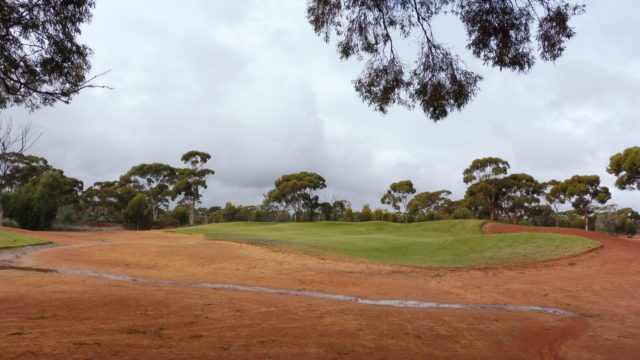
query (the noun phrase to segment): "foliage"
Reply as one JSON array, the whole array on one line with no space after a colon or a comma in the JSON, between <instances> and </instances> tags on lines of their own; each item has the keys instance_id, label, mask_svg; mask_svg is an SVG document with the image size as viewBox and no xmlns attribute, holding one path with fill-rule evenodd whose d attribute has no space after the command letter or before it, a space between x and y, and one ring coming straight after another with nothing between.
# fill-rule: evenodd
<instances>
[{"instance_id":1,"label":"foliage","mask_svg":"<svg viewBox=\"0 0 640 360\"><path fill-rule=\"evenodd\" d=\"M171 189L177 180L177 170L170 165L158 163L142 164L132 167L126 174L121 177L120 181L137 190L145 193L151 206L153 220L157 221L160 207L168 204L169 198L172 194Z\"/></svg>"},{"instance_id":2,"label":"foliage","mask_svg":"<svg viewBox=\"0 0 640 360\"><path fill-rule=\"evenodd\" d=\"M518 224L527 214L528 210L536 205L541 201L538 197L541 191L540 184L532 176L523 173L519 174L512 174L500 180L500 195L499 200L501 209L514 224Z\"/></svg>"},{"instance_id":3,"label":"foliage","mask_svg":"<svg viewBox=\"0 0 640 360\"><path fill-rule=\"evenodd\" d=\"M43 165L47 165L45 159L30 156L25 154L28 150L37 140L42 133L36 131L30 123L24 125L17 129L13 125L13 121L0 118L0 199L5 191L12 190L19 185L23 185L36 176L32 174L28 177L18 176L17 172L24 168L34 168L34 163L40 160L45 160ZM4 206L0 200L0 223L2 223L4 212ZM0 41L0 50L2 45Z\"/></svg>"},{"instance_id":4,"label":"foliage","mask_svg":"<svg viewBox=\"0 0 640 360\"><path fill-rule=\"evenodd\" d=\"M405 221L407 224L409 220L407 208L409 200L409 196L415 193L416 191L411 180L404 180L398 182L392 183L386 193L382 196L381 201L382 204L391 205L395 210L400 211L402 208L405 219Z\"/></svg>"},{"instance_id":5,"label":"foliage","mask_svg":"<svg viewBox=\"0 0 640 360\"><path fill-rule=\"evenodd\" d=\"M429 222L408 224L398 224L387 222L369 222L355 223L333 222L299 223L233 223L215 224L172 230L179 232L193 234L204 234L210 239L228 239L271 246L315 255L362 259L381 262L414 265L445 266L481 266L503 264L517 264L562 257L579 253L600 245L595 242L584 238L551 234L529 233L494 235L486 235L482 233L481 227L484 221L474 220L445 220Z\"/></svg>"},{"instance_id":6,"label":"foliage","mask_svg":"<svg viewBox=\"0 0 640 360\"><path fill-rule=\"evenodd\" d=\"M370 1L350 0L307 0L307 18L316 33L328 42L333 35L338 38L337 46L340 59L368 57L363 71L354 82L355 90L366 103L385 114L391 105L397 104L410 108L418 105L428 117L436 121L443 119L453 110L459 110L467 104L476 93L481 76L467 70L458 56L452 53L446 45L437 41L433 34L431 24L436 15L448 13L458 17L466 29L468 40L467 46L475 56L488 65L524 73L534 66L536 42L540 59L553 62L562 55L567 41L575 35L568 23L572 17L584 11L584 6L558 0L507 1L499 0L379 0ZM400 40L417 38L419 46L418 54L413 62L406 61L398 52ZM537 27L534 36L531 29Z\"/></svg>"},{"instance_id":7,"label":"foliage","mask_svg":"<svg viewBox=\"0 0 640 360\"><path fill-rule=\"evenodd\" d=\"M541 189L545 200L548 204L550 208L554 213L555 225L557 228L559 225L558 215L559 209L559 205L566 202L565 196L560 187L555 186L561 183L553 178L552 180L545 182L541 184Z\"/></svg>"},{"instance_id":8,"label":"foliage","mask_svg":"<svg viewBox=\"0 0 640 360\"><path fill-rule=\"evenodd\" d=\"M174 199L179 196L183 196L179 203L189 208L189 225L194 225L196 218L196 210L197 206L201 201L202 196L201 189L207 189L206 177L215 174L214 170L203 167L210 160L211 155L205 152L197 151L193 150L186 153L181 157L182 162L189 167L180 169L178 173L178 181L174 184L172 192L172 198Z\"/></svg>"},{"instance_id":9,"label":"foliage","mask_svg":"<svg viewBox=\"0 0 640 360\"><path fill-rule=\"evenodd\" d=\"M13 193L9 194L9 207L7 210L8 215L19 223L21 227L32 230L45 230L51 227L53 221L57 214L58 208L64 205L76 203L78 202L82 188L82 182L73 178L66 177L61 170L52 169L38 177L30 180L27 184L17 187Z\"/></svg>"},{"instance_id":10,"label":"foliage","mask_svg":"<svg viewBox=\"0 0 640 360\"><path fill-rule=\"evenodd\" d=\"M152 224L151 208L147 197L143 194L137 194L129 203L122 213L126 226L132 229L137 230L149 229Z\"/></svg>"},{"instance_id":11,"label":"foliage","mask_svg":"<svg viewBox=\"0 0 640 360\"><path fill-rule=\"evenodd\" d=\"M609 173L618 176L615 183L616 187L622 190L628 189L632 190L635 189L640 190L640 147L631 147L626 149L621 153L617 153L610 158L610 163L606 170Z\"/></svg>"},{"instance_id":12,"label":"foliage","mask_svg":"<svg viewBox=\"0 0 640 360\"><path fill-rule=\"evenodd\" d=\"M303 172L288 174L282 176L274 182L275 188L269 191L266 196L269 202L277 205L284 209L292 210L294 214L294 221L308 220L312 221L316 211L319 207L318 197L315 192L326 187L326 182L324 178L315 172Z\"/></svg>"},{"instance_id":13,"label":"foliage","mask_svg":"<svg viewBox=\"0 0 640 360\"><path fill-rule=\"evenodd\" d=\"M367 221L371 221L372 219L372 212L370 207L369 204L364 204L358 216L358 221L364 222Z\"/></svg>"},{"instance_id":14,"label":"foliage","mask_svg":"<svg viewBox=\"0 0 640 360\"><path fill-rule=\"evenodd\" d=\"M187 208L183 206L179 206L175 207L171 214L173 218L177 220L179 225L182 226L187 225L189 220L189 212Z\"/></svg>"},{"instance_id":15,"label":"foliage","mask_svg":"<svg viewBox=\"0 0 640 360\"><path fill-rule=\"evenodd\" d=\"M93 220L109 222L122 222L122 212L137 193L135 189L119 181L105 181L95 183L84 191L82 198L82 204L88 219Z\"/></svg>"},{"instance_id":16,"label":"foliage","mask_svg":"<svg viewBox=\"0 0 640 360\"><path fill-rule=\"evenodd\" d=\"M77 39L81 31L81 25L91 20L91 11L95 4L95 0L1 0L0 5L0 29L2 34L0 44L0 110L15 105L22 105L32 110L58 102L69 103L72 97L84 88L94 87L86 76L90 69L89 57L92 51L86 46L78 43Z\"/></svg>"},{"instance_id":17,"label":"foliage","mask_svg":"<svg viewBox=\"0 0 640 360\"><path fill-rule=\"evenodd\" d=\"M425 216L426 220L432 220L436 218L434 214L438 214L437 217L442 218L448 215L448 204L450 201L447 197L451 195L451 192L447 190L440 190L433 192L423 192L415 195L408 205L409 211L414 214L416 213L420 213Z\"/></svg>"},{"instance_id":18,"label":"foliage","mask_svg":"<svg viewBox=\"0 0 640 360\"><path fill-rule=\"evenodd\" d=\"M459 207L455 209L451 215L451 219L472 219L473 217L473 212L467 208L465 207Z\"/></svg>"},{"instance_id":19,"label":"foliage","mask_svg":"<svg viewBox=\"0 0 640 360\"><path fill-rule=\"evenodd\" d=\"M160 228L181 226L180 221L174 217L172 216L167 216L167 214L163 214L163 216L158 219L158 220L154 222L154 226L156 226Z\"/></svg>"},{"instance_id":20,"label":"foliage","mask_svg":"<svg viewBox=\"0 0 640 360\"><path fill-rule=\"evenodd\" d=\"M585 222L585 230L589 230L589 216L593 214L594 210L594 203L605 204L611 197L608 187L600 186L600 178L596 175L576 175L552 187L551 192L562 194L563 201L570 201L574 209L582 214Z\"/></svg>"},{"instance_id":21,"label":"foliage","mask_svg":"<svg viewBox=\"0 0 640 360\"><path fill-rule=\"evenodd\" d=\"M605 233L616 236L623 235L633 236L637 233L637 229L633 221L640 219L640 214L629 208L624 208L619 210L610 212L600 213L596 216L595 227L595 231Z\"/></svg>"},{"instance_id":22,"label":"foliage","mask_svg":"<svg viewBox=\"0 0 640 360\"><path fill-rule=\"evenodd\" d=\"M502 159L494 157L487 157L473 160L470 166L463 171L463 180L465 184L470 184L465 195L469 200L486 207L487 212L491 221L496 220L496 210L498 205L501 186L500 180L507 172L510 167L509 163Z\"/></svg>"}]
</instances>

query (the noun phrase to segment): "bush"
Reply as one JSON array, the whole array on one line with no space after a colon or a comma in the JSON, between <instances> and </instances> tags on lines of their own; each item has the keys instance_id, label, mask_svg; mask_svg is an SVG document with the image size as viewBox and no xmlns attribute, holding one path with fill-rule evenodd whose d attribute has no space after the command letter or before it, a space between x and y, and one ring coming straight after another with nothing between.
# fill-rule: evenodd
<instances>
[{"instance_id":1,"label":"bush","mask_svg":"<svg viewBox=\"0 0 640 360\"><path fill-rule=\"evenodd\" d=\"M473 217L473 212L469 209L465 207L462 207L458 208L452 213L451 218L452 219L472 219Z\"/></svg>"},{"instance_id":2,"label":"bush","mask_svg":"<svg viewBox=\"0 0 640 360\"><path fill-rule=\"evenodd\" d=\"M73 205L66 205L59 208L57 212L56 219L56 223L58 224L71 225L75 225L81 222L81 214L78 213Z\"/></svg>"},{"instance_id":3,"label":"bush","mask_svg":"<svg viewBox=\"0 0 640 360\"><path fill-rule=\"evenodd\" d=\"M189 218L189 212L187 208L183 206L177 206L172 212L172 217L176 219L181 227L185 225L188 224Z\"/></svg>"},{"instance_id":4,"label":"bush","mask_svg":"<svg viewBox=\"0 0 640 360\"><path fill-rule=\"evenodd\" d=\"M633 221L622 214L610 213L603 213L597 215L595 223L595 231L617 236L620 235L627 235L631 236L635 235L637 230Z\"/></svg>"},{"instance_id":5,"label":"bush","mask_svg":"<svg viewBox=\"0 0 640 360\"><path fill-rule=\"evenodd\" d=\"M149 229L152 224L152 219L151 208L146 196L143 194L137 194L129 203L122 213L125 221L125 225L129 228L137 230Z\"/></svg>"},{"instance_id":6,"label":"bush","mask_svg":"<svg viewBox=\"0 0 640 360\"><path fill-rule=\"evenodd\" d=\"M43 192L38 191L37 187L31 184L27 184L18 188L10 195L9 202L10 206L6 214L14 219L23 228L31 230L46 230L50 228L56 216L57 210L57 206L56 201L52 201Z\"/></svg>"},{"instance_id":7,"label":"bush","mask_svg":"<svg viewBox=\"0 0 640 360\"><path fill-rule=\"evenodd\" d=\"M9 227L18 228L20 227L18 223L14 220L10 218L3 218L2 225L2 226Z\"/></svg>"},{"instance_id":8,"label":"bush","mask_svg":"<svg viewBox=\"0 0 640 360\"><path fill-rule=\"evenodd\" d=\"M157 227L161 228L166 227L176 227L180 226L180 223L176 218L172 217L163 216L156 221L154 225Z\"/></svg>"}]
</instances>

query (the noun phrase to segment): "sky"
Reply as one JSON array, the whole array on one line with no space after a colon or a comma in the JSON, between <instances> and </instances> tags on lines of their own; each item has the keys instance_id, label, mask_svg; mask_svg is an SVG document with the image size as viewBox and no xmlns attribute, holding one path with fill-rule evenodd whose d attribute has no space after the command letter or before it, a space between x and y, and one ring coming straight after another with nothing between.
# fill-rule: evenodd
<instances>
[{"instance_id":1,"label":"sky","mask_svg":"<svg viewBox=\"0 0 640 360\"><path fill-rule=\"evenodd\" d=\"M572 21L576 33L562 57L554 63L539 62L526 76L486 67L465 49L465 31L457 19L444 16L435 19L435 36L463 58L468 67L484 77L477 95L466 108L435 124L420 111L394 107L384 116L360 101L351 84L364 65L356 59L340 61L333 43L326 43L314 33L306 18L306 0L189 1L151 0L98 0L92 22L84 26L81 41L93 48L92 74L110 71L95 82L113 89L85 89L68 105L60 104L30 112L21 108L6 109L0 115L17 123L32 122L43 134L29 152L47 158L50 164L85 182L85 188L97 181L115 180L136 164L158 162L179 166L181 155L190 150L206 151L213 156L208 165L217 172L209 180L202 206L224 206L226 201L244 205L259 204L280 175L302 171L314 171L325 177L328 187L320 192L321 201L348 199L356 210L365 204L381 208L380 199L392 182L411 179L418 192L449 189L454 200L464 196L463 170L475 159L494 155L510 162L510 173L528 173L540 181L563 180L577 174L597 174L613 192L611 203L640 209L640 192L614 190L615 177L605 172L610 157L628 147L639 145L640 125L637 108L640 103L640 47L638 43L640 3L632 0L586 1L587 11ZM404 48L407 58L416 47L409 43Z\"/></svg>"}]
</instances>

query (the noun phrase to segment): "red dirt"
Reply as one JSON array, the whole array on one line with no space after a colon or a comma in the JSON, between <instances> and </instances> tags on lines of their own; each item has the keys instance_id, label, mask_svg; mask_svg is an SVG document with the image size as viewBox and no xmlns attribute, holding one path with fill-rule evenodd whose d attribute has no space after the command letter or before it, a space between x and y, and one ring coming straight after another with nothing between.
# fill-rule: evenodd
<instances>
[{"instance_id":1,"label":"red dirt","mask_svg":"<svg viewBox=\"0 0 640 360\"><path fill-rule=\"evenodd\" d=\"M576 229L533 228L489 223L485 230L492 233L542 231L583 236L602 242L603 248L574 258L516 267L469 269L422 268L318 258L225 241L203 241L202 237L160 232L107 231L74 233L48 232L36 233L22 232L69 246L48 249L23 256L15 265L91 270L158 280L215 282L317 291L377 299L403 299L453 303L531 305L560 308L586 315L577 319L541 313L439 309L402 309L300 297L219 290L152 286L76 276L3 270L0 275L0 359L418 359L636 359L640 351L640 243Z\"/></svg>"}]
</instances>

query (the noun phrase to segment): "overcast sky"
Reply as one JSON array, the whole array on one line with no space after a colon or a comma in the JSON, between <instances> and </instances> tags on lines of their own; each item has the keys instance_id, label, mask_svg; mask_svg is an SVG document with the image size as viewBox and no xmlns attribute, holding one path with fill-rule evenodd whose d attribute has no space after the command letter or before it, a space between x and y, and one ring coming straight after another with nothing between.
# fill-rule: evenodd
<instances>
[{"instance_id":1,"label":"overcast sky","mask_svg":"<svg viewBox=\"0 0 640 360\"><path fill-rule=\"evenodd\" d=\"M301 171L315 171L326 178L328 186L321 194L322 200L349 199L357 210L364 202L376 207L390 183L410 178L419 192L450 189L455 200L465 194L462 172L474 158L499 156L511 163L511 173L527 172L539 180L564 179L576 174L598 174L613 193L612 203L640 208L639 192L613 190L614 177L605 172L609 157L625 148L639 145L640 47L638 41L640 4L634 0L587 1L587 13L573 20L577 36L569 42L564 56L554 64L539 62L527 76L484 67L464 49L465 31L456 19L438 18L435 36L463 56L470 68L484 76L479 94L466 108L435 124L421 112L394 108L386 115L378 114L361 102L350 85L363 66L357 60L339 61L334 44L327 44L315 35L305 17L305 0L205 1L132 1L98 0L92 23L86 25L81 39L93 49L93 74L112 70L96 82L111 86L114 90L86 89L68 105L61 104L32 112L13 108L2 113L16 122L32 121L44 134L30 152L48 159L52 165L85 182L85 187L96 181L115 180L137 163L161 162L179 166L181 154L193 149L209 152L213 157L209 164L217 172L211 179L202 206L224 205L226 201L244 205L258 204L279 175Z\"/></svg>"}]
</instances>

